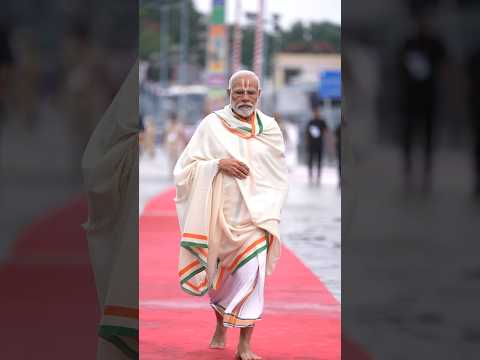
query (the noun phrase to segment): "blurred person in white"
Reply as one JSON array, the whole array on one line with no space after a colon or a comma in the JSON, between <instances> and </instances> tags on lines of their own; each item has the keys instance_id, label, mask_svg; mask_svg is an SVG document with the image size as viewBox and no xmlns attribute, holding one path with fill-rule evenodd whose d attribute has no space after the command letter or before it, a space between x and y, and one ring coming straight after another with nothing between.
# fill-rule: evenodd
<instances>
[{"instance_id":1,"label":"blurred person in white","mask_svg":"<svg viewBox=\"0 0 480 360\"><path fill-rule=\"evenodd\" d=\"M170 168L169 174L173 175L173 170L178 159L185 147L187 142L187 133L185 128L183 124L178 119L176 114L172 113L168 124L165 130L164 137L165 145L167 153Z\"/></svg>"},{"instance_id":2,"label":"blurred person in white","mask_svg":"<svg viewBox=\"0 0 480 360\"><path fill-rule=\"evenodd\" d=\"M192 295L201 296L208 292L216 318L216 328L210 344L211 349L221 349L225 347L227 327L241 328L236 357L242 360L262 359L252 351L250 342L256 322L263 312L265 276L272 272L279 258L281 247L279 233L280 214L287 195L287 170L285 158L285 146L281 130L275 120L259 111L256 106L261 91L258 77L251 71L239 71L232 75L227 92L231 102L222 109L207 115L200 123L177 163L174 172L177 193L176 202L181 232L181 241L179 269L180 283L183 290Z\"/></svg>"},{"instance_id":3,"label":"blurred person in white","mask_svg":"<svg viewBox=\"0 0 480 360\"><path fill-rule=\"evenodd\" d=\"M157 130L156 129L155 120L153 116L147 116L146 115L144 127L145 125L144 133L143 142L144 150L152 160L155 158L155 142Z\"/></svg>"}]
</instances>

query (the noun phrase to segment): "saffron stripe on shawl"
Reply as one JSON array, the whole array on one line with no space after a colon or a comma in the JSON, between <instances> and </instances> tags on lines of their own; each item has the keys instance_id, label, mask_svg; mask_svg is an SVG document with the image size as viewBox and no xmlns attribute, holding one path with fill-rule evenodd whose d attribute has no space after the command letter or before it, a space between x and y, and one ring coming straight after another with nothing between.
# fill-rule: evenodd
<instances>
[{"instance_id":1,"label":"saffron stripe on shawl","mask_svg":"<svg viewBox=\"0 0 480 360\"><path fill-rule=\"evenodd\" d=\"M134 319L138 319L139 317L139 312L138 308L132 308L120 306L115 306L109 305L105 307L104 312L105 315L113 316L130 318Z\"/></svg>"},{"instance_id":2,"label":"saffron stripe on shawl","mask_svg":"<svg viewBox=\"0 0 480 360\"><path fill-rule=\"evenodd\" d=\"M216 278L213 285L213 289L218 289L223 280L225 271L225 267L223 266L222 265L218 271L217 270Z\"/></svg>"},{"instance_id":3,"label":"saffron stripe on shawl","mask_svg":"<svg viewBox=\"0 0 480 360\"><path fill-rule=\"evenodd\" d=\"M235 134L243 138L248 139L257 135L261 134L263 131L263 124L260 119L258 112L253 112L249 119L250 127L246 126L240 126L234 127L226 121L223 117L219 116L222 122L226 129ZM258 134L257 130L256 121L258 124ZM242 120L235 116L238 120L242 121Z\"/></svg>"},{"instance_id":4,"label":"saffron stripe on shawl","mask_svg":"<svg viewBox=\"0 0 480 360\"><path fill-rule=\"evenodd\" d=\"M186 282L196 275L200 273L206 269L206 267L202 265L200 263L198 264L187 271L181 276L181 281L180 279L181 284L185 283Z\"/></svg>"},{"instance_id":5,"label":"saffron stripe on shawl","mask_svg":"<svg viewBox=\"0 0 480 360\"><path fill-rule=\"evenodd\" d=\"M264 251L268 249L268 245L265 243L262 247L258 248L253 252L242 260L236 267L233 271L234 274L239 268L240 268L253 258L263 251Z\"/></svg>"},{"instance_id":6,"label":"saffron stripe on shawl","mask_svg":"<svg viewBox=\"0 0 480 360\"><path fill-rule=\"evenodd\" d=\"M205 279L201 284L197 286L195 285L190 281L187 282L188 285L198 291L200 291L204 289L208 283L207 279L205 277Z\"/></svg>"},{"instance_id":7,"label":"saffron stripe on shawl","mask_svg":"<svg viewBox=\"0 0 480 360\"><path fill-rule=\"evenodd\" d=\"M181 286L182 290L194 296L202 296L208 291L208 287L206 283L203 287L197 287L195 286L189 281L186 282L181 284Z\"/></svg>"},{"instance_id":8,"label":"saffron stripe on shawl","mask_svg":"<svg viewBox=\"0 0 480 360\"><path fill-rule=\"evenodd\" d=\"M258 250L262 250L266 249L265 244L266 239L265 235L259 239L255 241L249 246L239 255L238 255L228 268L228 271L233 272L239 267L240 263L244 264L246 259L250 256L255 254L259 252Z\"/></svg>"},{"instance_id":9,"label":"saffron stripe on shawl","mask_svg":"<svg viewBox=\"0 0 480 360\"><path fill-rule=\"evenodd\" d=\"M251 133L250 129L249 128L247 132L247 128L241 127L237 128L233 128L228 125L222 117L221 119L223 124L225 128L234 134L243 138L248 139L252 137L253 136Z\"/></svg>"},{"instance_id":10,"label":"saffron stripe on shawl","mask_svg":"<svg viewBox=\"0 0 480 360\"><path fill-rule=\"evenodd\" d=\"M183 233L181 237L190 238L201 240L208 240L208 237L205 235L189 233Z\"/></svg>"},{"instance_id":11,"label":"saffron stripe on shawl","mask_svg":"<svg viewBox=\"0 0 480 360\"><path fill-rule=\"evenodd\" d=\"M180 245L185 248L189 249L190 248L197 247L208 248L208 237L204 235L198 234L187 233L183 233L182 235L182 239L184 239L185 238L189 240L181 240L181 241Z\"/></svg>"},{"instance_id":12,"label":"saffron stripe on shawl","mask_svg":"<svg viewBox=\"0 0 480 360\"><path fill-rule=\"evenodd\" d=\"M199 260L194 260L194 261L186 266L181 270L178 272L179 276L181 276L186 272L200 263Z\"/></svg>"}]
</instances>

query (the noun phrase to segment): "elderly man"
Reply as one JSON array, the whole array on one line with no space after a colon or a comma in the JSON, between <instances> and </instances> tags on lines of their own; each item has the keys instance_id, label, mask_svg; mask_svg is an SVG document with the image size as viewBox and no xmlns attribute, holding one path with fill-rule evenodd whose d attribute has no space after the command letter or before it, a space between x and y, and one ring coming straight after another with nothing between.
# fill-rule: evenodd
<instances>
[{"instance_id":1,"label":"elderly man","mask_svg":"<svg viewBox=\"0 0 480 360\"><path fill-rule=\"evenodd\" d=\"M279 257L281 247L278 227L281 210L287 194L287 171L282 133L275 120L255 108L261 91L258 77L251 71L239 71L231 77L227 91L230 101L223 109L210 114L202 120L175 166L176 202L181 234L179 273L182 290L200 297L208 292L216 318L216 329L209 348L224 349L227 327L241 328L237 357L243 360L262 359L251 351L250 342L256 320L260 319L263 310L265 275L272 272Z\"/></svg>"}]
</instances>

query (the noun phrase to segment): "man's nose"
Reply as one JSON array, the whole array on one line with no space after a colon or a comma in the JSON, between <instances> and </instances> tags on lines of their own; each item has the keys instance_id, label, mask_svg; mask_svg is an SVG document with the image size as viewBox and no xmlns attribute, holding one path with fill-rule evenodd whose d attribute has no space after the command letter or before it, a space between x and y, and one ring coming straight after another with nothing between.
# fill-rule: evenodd
<instances>
[{"instance_id":1,"label":"man's nose","mask_svg":"<svg viewBox=\"0 0 480 360\"><path fill-rule=\"evenodd\" d=\"M249 101L249 94L248 96L247 92L243 92L240 98L242 101Z\"/></svg>"}]
</instances>

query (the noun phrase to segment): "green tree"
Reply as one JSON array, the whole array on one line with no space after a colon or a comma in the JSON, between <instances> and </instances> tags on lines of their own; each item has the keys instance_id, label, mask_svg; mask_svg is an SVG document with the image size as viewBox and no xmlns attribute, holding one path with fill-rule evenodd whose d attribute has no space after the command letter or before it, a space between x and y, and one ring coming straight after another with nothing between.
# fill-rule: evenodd
<instances>
[{"instance_id":1,"label":"green tree","mask_svg":"<svg viewBox=\"0 0 480 360\"><path fill-rule=\"evenodd\" d=\"M324 41L330 44L334 47L336 51L341 51L341 30L339 26L335 24L327 22L323 22L321 23L311 23L308 29L311 35L312 41Z\"/></svg>"},{"instance_id":2,"label":"green tree","mask_svg":"<svg viewBox=\"0 0 480 360\"><path fill-rule=\"evenodd\" d=\"M140 24L140 57L147 60L151 55L160 51L161 12L158 7L160 5L168 5L169 24L169 54L177 51L180 45L181 1L164 0L160 2L157 0L143 0L139 8ZM189 12L189 27L188 42L190 62L204 65L206 53L205 41L207 26L207 21L206 17L197 11L193 4L192 0L188 0Z\"/></svg>"}]
</instances>

